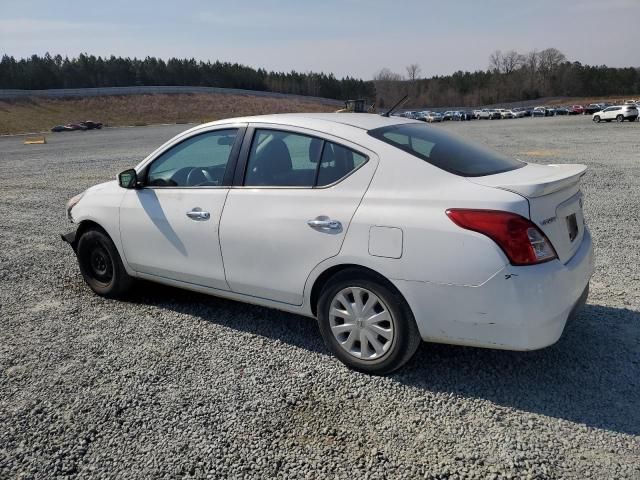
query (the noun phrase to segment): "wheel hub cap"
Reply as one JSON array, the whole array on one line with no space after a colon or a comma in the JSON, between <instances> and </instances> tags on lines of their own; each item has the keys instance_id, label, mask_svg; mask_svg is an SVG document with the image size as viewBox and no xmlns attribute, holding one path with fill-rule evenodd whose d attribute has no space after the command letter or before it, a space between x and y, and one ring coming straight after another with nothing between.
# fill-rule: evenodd
<instances>
[{"instance_id":1,"label":"wheel hub cap","mask_svg":"<svg viewBox=\"0 0 640 480\"><path fill-rule=\"evenodd\" d=\"M348 287L337 293L331 303L329 317L331 331L341 347L352 356L362 360L375 360L381 358L390 350L394 337L394 321L390 311L381 299L372 292L366 289L358 287Z\"/></svg>"}]
</instances>

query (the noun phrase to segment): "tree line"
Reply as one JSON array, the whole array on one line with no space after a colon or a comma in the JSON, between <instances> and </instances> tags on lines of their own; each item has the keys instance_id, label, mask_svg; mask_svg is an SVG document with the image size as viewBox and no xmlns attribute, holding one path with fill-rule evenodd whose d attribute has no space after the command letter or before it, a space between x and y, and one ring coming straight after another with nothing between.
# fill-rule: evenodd
<instances>
[{"instance_id":1,"label":"tree line","mask_svg":"<svg viewBox=\"0 0 640 480\"><path fill-rule=\"evenodd\" d=\"M4 54L0 62L0 89L39 89L138 86L204 86L245 89L324 97L334 99L375 98L373 83L349 77L338 79L333 74L289 72L273 72L228 62L206 62L189 59L172 58L166 61L153 57L140 58L105 57L83 54L73 58L47 54L43 56L33 55L28 58L18 59Z\"/></svg>"},{"instance_id":2,"label":"tree line","mask_svg":"<svg viewBox=\"0 0 640 480\"><path fill-rule=\"evenodd\" d=\"M588 97L640 93L640 68L613 68L605 66L591 66L568 60L564 54L555 48L523 53L512 50L505 52L498 50L490 55L487 69L473 72L458 71L450 75L421 78L421 67L415 63L406 67L406 77L383 67L370 81L349 77L338 79L333 74L290 72L274 72L229 62L210 62L173 58L166 61L155 57L138 58L104 57L84 54L71 58L48 54L19 59L4 54L0 61L0 88L37 89L128 86L211 86L316 96L343 100L365 98L382 108L390 106L407 93L411 97L408 106L420 107L459 106L475 106L556 96Z\"/></svg>"},{"instance_id":3,"label":"tree line","mask_svg":"<svg viewBox=\"0 0 640 480\"><path fill-rule=\"evenodd\" d=\"M616 68L604 66L591 66L568 60L564 54L554 47L540 51L536 50L523 54L513 50L505 52L498 50L490 55L488 68L483 71L468 72L458 71L451 75L420 78L420 65L413 64L406 67L406 77L383 67L374 77L377 106L382 107L389 106L406 94L410 95L408 106L422 107L427 106L476 106L557 96L582 97L635 94L640 93L640 67Z\"/></svg>"}]
</instances>

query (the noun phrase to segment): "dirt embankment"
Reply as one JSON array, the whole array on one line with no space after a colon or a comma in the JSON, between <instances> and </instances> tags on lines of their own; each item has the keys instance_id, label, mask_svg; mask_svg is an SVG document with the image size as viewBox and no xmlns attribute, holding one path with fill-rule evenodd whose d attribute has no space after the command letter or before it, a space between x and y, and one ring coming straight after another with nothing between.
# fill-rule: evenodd
<instances>
[{"instance_id":1,"label":"dirt embankment","mask_svg":"<svg viewBox=\"0 0 640 480\"><path fill-rule=\"evenodd\" d=\"M154 94L146 95L110 96L62 99L42 98L32 98L0 101L0 134L11 134L47 131L55 125L88 120L100 121L109 126L139 125L146 124L193 122L203 122L238 116L277 113L304 112L321 112L334 111L336 107L320 103L314 100L307 101L296 98L271 98L247 95L197 94Z\"/></svg>"}]
</instances>

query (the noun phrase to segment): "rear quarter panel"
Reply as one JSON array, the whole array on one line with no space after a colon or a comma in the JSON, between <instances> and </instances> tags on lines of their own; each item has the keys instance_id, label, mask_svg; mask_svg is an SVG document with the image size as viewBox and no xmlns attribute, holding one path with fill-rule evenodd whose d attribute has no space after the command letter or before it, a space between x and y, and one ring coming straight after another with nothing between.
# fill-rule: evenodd
<instances>
[{"instance_id":1,"label":"rear quarter panel","mask_svg":"<svg viewBox=\"0 0 640 480\"><path fill-rule=\"evenodd\" d=\"M496 244L486 236L460 228L451 221L445 213L448 208L472 208L506 210L528 217L528 206L525 199L513 193L488 187L471 184L464 179L444 171L384 143L376 140L375 150L380 158L377 171L353 219L339 255L335 260L346 263L351 262L369 267L390 279L397 279L459 285L478 285L488 280L509 262ZM402 230L402 252L400 258L386 258L371 255L369 251L370 228L374 226L393 227Z\"/></svg>"}]
</instances>

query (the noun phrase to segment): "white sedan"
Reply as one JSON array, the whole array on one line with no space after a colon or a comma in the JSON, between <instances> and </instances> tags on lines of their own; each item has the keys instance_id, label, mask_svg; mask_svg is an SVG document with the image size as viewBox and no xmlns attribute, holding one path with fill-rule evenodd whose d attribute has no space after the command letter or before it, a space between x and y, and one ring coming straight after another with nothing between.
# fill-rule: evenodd
<instances>
[{"instance_id":1,"label":"white sedan","mask_svg":"<svg viewBox=\"0 0 640 480\"><path fill-rule=\"evenodd\" d=\"M349 367L372 374L387 374L410 360L421 341L529 351L551 345L560 338L568 318L585 301L594 265L591 237L583 218L580 179L587 168L581 165L531 165L502 155L415 120L356 113L351 114L287 114L230 119L200 125L174 137L133 168L120 173L117 180L97 185L68 201L66 214L76 226L62 237L74 247L85 282L98 294L113 298L125 293L136 278L144 279L317 318L321 334L331 351Z\"/></svg>"}]
</instances>

